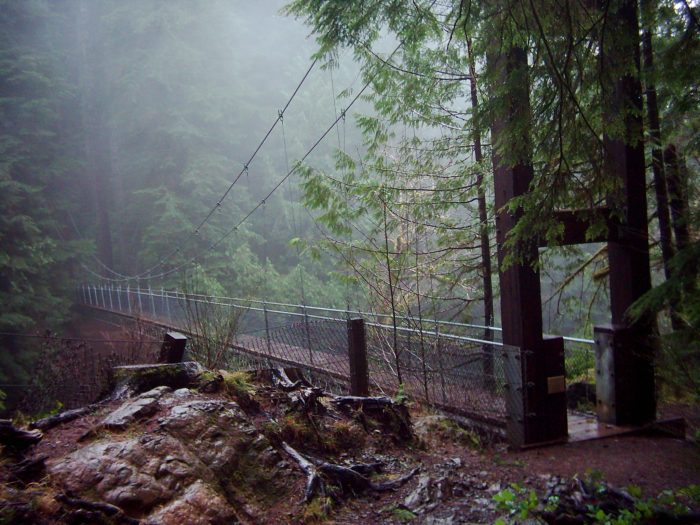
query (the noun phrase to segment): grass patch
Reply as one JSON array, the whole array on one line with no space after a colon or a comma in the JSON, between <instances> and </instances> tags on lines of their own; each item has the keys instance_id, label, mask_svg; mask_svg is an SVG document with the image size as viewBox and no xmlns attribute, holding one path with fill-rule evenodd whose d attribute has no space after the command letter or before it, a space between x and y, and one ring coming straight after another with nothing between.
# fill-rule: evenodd
<instances>
[{"instance_id":1,"label":"grass patch","mask_svg":"<svg viewBox=\"0 0 700 525\"><path fill-rule=\"evenodd\" d=\"M233 371L235 372L221 370L224 382L224 391L229 394L235 396L243 394L251 395L255 393L255 390L251 381L251 378L249 373L245 371Z\"/></svg>"},{"instance_id":2,"label":"grass patch","mask_svg":"<svg viewBox=\"0 0 700 525\"><path fill-rule=\"evenodd\" d=\"M360 448L364 447L366 440L366 433L355 423L341 420L335 422L327 429L328 437L325 444L328 450L335 453L344 452L354 448Z\"/></svg>"},{"instance_id":3,"label":"grass patch","mask_svg":"<svg viewBox=\"0 0 700 525\"><path fill-rule=\"evenodd\" d=\"M279 434L282 440L294 447L301 447L305 449L310 449L323 450L327 447L320 441L318 433L312 428L307 418L294 414L288 414L279 421Z\"/></svg>"},{"instance_id":4,"label":"grass patch","mask_svg":"<svg viewBox=\"0 0 700 525\"><path fill-rule=\"evenodd\" d=\"M321 523L327 520L332 506L332 499L329 497L316 497L309 502L304 508L301 518L302 523L311 524Z\"/></svg>"}]
</instances>

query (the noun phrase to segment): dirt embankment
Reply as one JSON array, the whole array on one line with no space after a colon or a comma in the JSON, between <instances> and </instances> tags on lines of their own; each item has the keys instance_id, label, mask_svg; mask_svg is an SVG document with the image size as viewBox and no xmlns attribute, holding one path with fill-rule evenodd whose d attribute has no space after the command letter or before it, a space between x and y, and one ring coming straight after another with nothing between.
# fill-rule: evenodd
<instances>
[{"instance_id":1,"label":"dirt embankment","mask_svg":"<svg viewBox=\"0 0 700 525\"><path fill-rule=\"evenodd\" d=\"M387 398L356 399L331 396L295 377L274 371L251 373L211 372L195 367L182 375L163 373L163 380L155 380L146 369L135 371L136 381L128 373L118 396L64 420L45 425L41 442L25 450L4 449L0 470L0 522L5 523L332 523L492 523L499 517L512 518L505 505L496 503L513 482L542 494L556 490L558 499L575 509L587 486L569 480L592 473L618 487L636 485L646 496L700 482L700 449L690 441L658 436L628 436L511 453L504 444L485 443L483 438L442 416L398 404ZM613 505L627 505L624 495L611 488Z\"/></svg>"}]
</instances>

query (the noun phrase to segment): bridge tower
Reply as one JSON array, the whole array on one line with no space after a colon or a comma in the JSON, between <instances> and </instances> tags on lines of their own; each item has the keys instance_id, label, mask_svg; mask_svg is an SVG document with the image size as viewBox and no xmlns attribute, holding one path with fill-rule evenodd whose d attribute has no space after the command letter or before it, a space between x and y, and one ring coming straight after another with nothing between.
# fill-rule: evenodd
<instances>
[{"instance_id":1,"label":"bridge tower","mask_svg":"<svg viewBox=\"0 0 700 525\"><path fill-rule=\"evenodd\" d=\"M604 135L604 170L608 177L619 177L623 196L608 207L591 210L560 210L556 218L565 226L561 245L607 241L610 275L611 324L595 328L597 413L600 421L620 425L639 425L655 420L655 399L652 331L655 321L648 319L633 323L627 318L627 310L633 302L651 288L650 278L641 89L639 77L640 59L636 0L621 0L616 10L608 15L610 28L601 44L601 58ZM493 160L503 339L504 344L519 348L517 367L517 392L509 392L507 431L510 442L519 447L567 439L567 421L564 348L562 339L543 337L539 271L526 263L503 266L505 255L504 242L522 214L520 210L509 211L505 207L513 198L527 194L533 175L527 130L518 138L512 132L515 123L529 115L528 56L523 48L513 47L490 58L488 66L511 85L504 98L506 110L492 124L492 141L509 154L508 159L494 153ZM586 236L592 212L608 223L608 234L594 239ZM535 240L521 251L527 261L538 261L538 248L548 246L545 240Z\"/></svg>"}]
</instances>

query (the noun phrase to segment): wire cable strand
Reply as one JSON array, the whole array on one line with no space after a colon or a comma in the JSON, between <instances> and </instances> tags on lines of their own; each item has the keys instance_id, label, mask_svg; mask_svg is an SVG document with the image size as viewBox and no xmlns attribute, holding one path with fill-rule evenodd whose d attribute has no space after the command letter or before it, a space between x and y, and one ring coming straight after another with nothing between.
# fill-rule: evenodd
<instances>
[{"instance_id":1,"label":"wire cable strand","mask_svg":"<svg viewBox=\"0 0 700 525\"><path fill-rule=\"evenodd\" d=\"M98 274L101 279L116 282L120 282L143 279L146 280L159 277L151 274L160 267L183 248L184 244L189 241L192 237L198 235L201 228L205 225L227 197L237 182L239 181L243 174L248 172L248 168L264 145L278 124L282 121L284 114L293 101L318 61L316 57L312 62L299 82L287 101L282 110L278 111L278 115L264 136L239 172L216 203L194 229L169 252L156 263L147 269L135 275L128 276L121 274L110 268L102 261L97 259L99 264L111 273L120 277L111 277L103 276ZM94 274L97 272L90 272Z\"/></svg>"},{"instance_id":2,"label":"wire cable strand","mask_svg":"<svg viewBox=\"0 0 700 525\"><path fill-rule=\"evenodd\" d=\"M364 85L357 93L342 112L334 120L296 163L277 183L267 195L262 199L241 219L232 227L201 253L196 255L179 265L169 270L153 275L146 277L150 279L162 278L182 270L204 258L212 250L233 234L259 209L264 206L267 200L301 167L303 163L335 127L345 116L348 110L355 104L374 81L384 66L382 65L373 73ZM388 62L401 47L403 43L399 43L391 53L387 59Z\"/></svg>"}]
</instances>

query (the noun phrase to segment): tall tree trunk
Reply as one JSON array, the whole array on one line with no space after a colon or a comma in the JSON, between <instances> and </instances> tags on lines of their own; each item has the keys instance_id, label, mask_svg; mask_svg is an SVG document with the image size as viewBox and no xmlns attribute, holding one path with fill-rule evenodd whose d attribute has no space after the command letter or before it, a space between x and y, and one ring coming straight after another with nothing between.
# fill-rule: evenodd
<instances>
[{"instance_id":1,"label":"tall tree trunk","mask_svg":"<svg viewBox=\"0 0 700 525\"><path fill-rule=\"evenodd\" d=\"M111 134L106 122L105 100L108 95L105 88L107 71L105 70L100 31L100 4L89 0L82 0L78 6L78 27L81 62L80 68L82 104L82 116L85 136L86 168L86 178L91 188L97 223L97 251L99 259L109 268L113 268L113 259L110 214L112 168L111 157ZM103 274L105 269L99 269Z\"/></svg>"},{"instance_id":2,"label":"tall tree trunk","mask_svg":"<svg viewBox=\"0 0 700 525\"><path fill-rule=\"evenodd\" d=\"M649 0L641 0L640 4L642 17L642 44L643 66L645 77L646 104L652 144L651 152L653 177L657 204L657 216L659 227L660 242L664 268L664 273L667 280L671 277L670 262L674 254L669 207L666 176L664 168L659 114L655 84L651 25L652 17L652 6ZM682 324L677 314L678 306L678 298L671 298L670 313L672 326L675 331L681 328Z\"/></svg>"},{"instance_id":3,"label":"tall tree trunk","mask_svg":"<svg viewBox=\"0 0 700 525\"><path fill-rule=\"evenodd\" d=\"M389 250L388 232L387 209L386 201L382 200L383 210L383 221L385 252L385 263L387 268L391 307L392 321L393 352L394 356L399 389L403 383L400 360L400 351L398 347L398 340L397 317L396 304L390 255Z\"/></svg>"},{"instance_id":4,"label":"tall tree trunk","mask_svg":"<svg viewBox=\"0 0 700 525\"><path fill-rule=\"evenodd\" d=\"M488 231L488 220L483 171L477 170L477 181L478 191L477 195L480 227L480 243L482 262L482 281L484 297L484 324L492 327L494 320L494 313L492 279L492 271L490 245L490 239ZM471 48L471 39L467 39L467 43L470 74L470 91L472 111L476 112L479 103L478 98L475 63ZM481 137L479 126L475 124L473 134L475 159L478 164L483 160ZM484 335L489 341L492 335L491 330L487 329Z\"/></svg>"},{"instance_id":5,"label":"tall tree trunk","mask_svg":"<svg viewBox=\"0 0 700 525\"><path fill-rule=\"evenodd\" d=\"M676 243L676 249L680 251L687 247L689 242L687 192L684 177L686 173L684 161L679 156L675 145L671 144L664 150L664 157L670 201L671 216Z\"/></svg>"},{"instance_id":6,"label":"tall tree trunk","mask_svg":"<svg viewBox=\"0 0 700 525\"><path fill-rule=\"evenodd\" d=\"M490 328L494 321L494 313L490 241L488 230L488 218L483 171L479 168L477 172L477 194L480 228L480 239L484 318L484 338L487 342L492 340L493 334ZM475 62L472 52L472 44L471 39L467 37L467 47L470 76L470 94L472 110L473 136L475 161L480 164L483 159L480 128L474 117L478 107L478 97ZM492 386L494 369L493 358L493 349L491 345L484 345L483 373L486 380L486 386Z\"/></svg>"}]
</instances>

